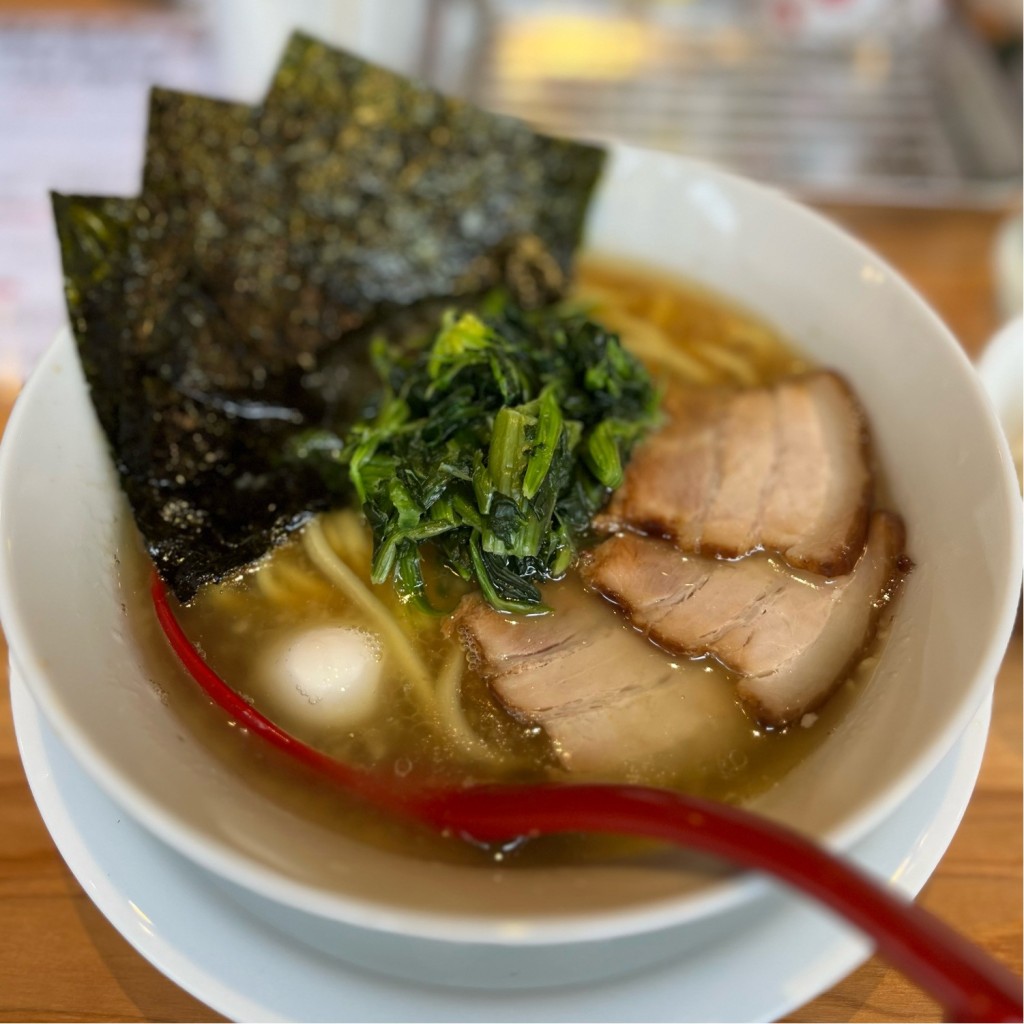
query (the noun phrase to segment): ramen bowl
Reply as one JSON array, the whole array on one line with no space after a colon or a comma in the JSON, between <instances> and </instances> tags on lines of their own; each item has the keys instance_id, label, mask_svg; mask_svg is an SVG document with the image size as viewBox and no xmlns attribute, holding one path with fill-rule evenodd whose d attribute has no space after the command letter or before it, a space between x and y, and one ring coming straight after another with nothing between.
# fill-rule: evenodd
<instances>
[{"instance_id":1,"label":"ramen bowl","mask_svg":"<svg viewBox=\"0 0 1024 1024\"><path fill-rule=\"evenodd\" d=\"M772 888L763 880L660 854L525 869L448 863L364 844L318 826L246 784L169 708L130 626L127 604L145 599L126 584L122 567L130 517L88 398L71 336L61 334L18 400L0 455L0 522L5 554L0 570L0 613L14 660L49 723L85 771L133 818L178 852L215 875L270 927L284 927L318 949L385 973L448 984L483 987L542 986L613 975L675 957L738 928L767 907ZM1019 502L1008 448L967 359L935 314L888 265L819 216L770 190L691 160L615 147L589 216L585 248L707 285L769 322L815 362L840 369L867 409L892 504L908 522L909 550L914 562L873 677L824 742L750 806L841 852L850 850L910 795L956 741L989 693L1012 625L1020 585Z\"/></svg>"}]
</instances>

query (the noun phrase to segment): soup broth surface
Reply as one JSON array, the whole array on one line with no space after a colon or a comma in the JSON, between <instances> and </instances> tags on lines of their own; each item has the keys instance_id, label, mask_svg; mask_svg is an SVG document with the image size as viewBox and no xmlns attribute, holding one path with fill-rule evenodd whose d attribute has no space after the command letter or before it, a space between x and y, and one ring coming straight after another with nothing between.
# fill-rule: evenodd
<instances>
[{"instance_id":1,"label":"soup broth surface","mask_svg":"<svg viewBox=\"0 0 1024 1024\"><path fill-rule=\"evenodd\" d=\"M347 509L319 517L319 535L376 605L371 609L327 578L307 535L294 538L237 579L204 588L189 606L176 609L182 626L220 676L264 714L306 742L343 761L394 774L399 779L426 777L454 782L582 779L563 768L541 727L512 717L496 700L486 682L468 666L458 643L443 636L441 619L403 604L389 585L370 584L371 537L359 513ZM146 596L147 563L137 539L128 546L138 553L121 568L125 587L137 594L133 627L152 656L154 682L172 709L249 783L301 815L357 838L401 852L471 862L499 859L531 864L623 855L644 848L635 842L559 837L479 850L463 841L427 835L354 803L240 730L200 693L171 655L150 612ZM807 362L762 321L707 291L620 264L593 260L582 264L573 298L619 334L665 388L677 384L758 386L809 368ZM880 640L821 712L786 730L765 730L737 702L733 676L711 658L685 659L646 643L643 656L666 665L684 681L683 691L707 718L691 743L660 757L631 756L602 779L660 785L730 802L742 802L774 783L826 737L873 669ZM352 726L289 713L274 655L290 638L318 626L345 626L375 638L380 673L378 711ZM453 609L468 586L447 570L434 566L427 578L436 607ZM573 571L553 585L564 600L607 602L583 587ZM386 616L401 644L391 643L380 625ZM415 683L408 665L421 665L428 683ZM633 630L623 617L619 629Z\"/></svg>"}]
</instances>

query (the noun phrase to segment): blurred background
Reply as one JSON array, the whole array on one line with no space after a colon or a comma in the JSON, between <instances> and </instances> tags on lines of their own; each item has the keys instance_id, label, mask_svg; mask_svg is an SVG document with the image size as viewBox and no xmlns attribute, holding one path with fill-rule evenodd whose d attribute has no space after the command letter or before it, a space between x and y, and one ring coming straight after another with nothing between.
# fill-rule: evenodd
<instances>
[{"instance_id":1,"label":"blurred background","mask_svg":"<svg viewBox=\"0 0 1024 1024\"><path fill-rule=\"evenodd\" d=\"M296 26L495 110L516 114L549 131L600 139L617 139L703 157L816 202L903 208L979 209L1004 213L992 244L1001 316L1010 316L1020 305L1021 91L1021 3L1017 0L467 0L0 0L0 361L0 373L22 376L63 321L59 266L47 190L131 195L139 181L148 87L151 83L258 102L287 33Z\"/></svg>"}]
</instances>

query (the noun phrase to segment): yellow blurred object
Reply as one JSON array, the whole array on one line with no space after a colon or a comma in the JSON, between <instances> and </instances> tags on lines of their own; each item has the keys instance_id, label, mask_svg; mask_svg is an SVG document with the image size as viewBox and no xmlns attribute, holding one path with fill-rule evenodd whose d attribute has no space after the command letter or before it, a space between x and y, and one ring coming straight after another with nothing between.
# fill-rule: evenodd
<instances>
[{"instance_id":1,"label":"yellow blurred object","mask_svg":"<svg viewBox=\"0 0 1024 1024\"><path fill-rule=\"evenodd\" d=\"M709 49L720 64L727 66L734 66L742 64L749 60L754 50L754 42L749 33L738 26L732 25L724 25L708 37Z\"/></svg>"},{"instance_id":2,"label":"yellow blurred object","mask_svg":"<svg viewBox=\"0 0 1024 1024\"><path fill-rule=\"evenodd\" d=\"M878 88L880 82L888 78L892 72L892 50L888 41L881 37L869 36L857 41L852 50L854 79L861 88Z\"/></svg>"},{"instance_id":3,"label":"yellow blurred object","mask_svg":"<svg viewBox=\"0 0 1024 1024\"><path fill-rule=\"evenodd\" d=\"M601 18L566 13L530 17L510 24L500 39L498 57L504 73L526 78L563 77L604 79L629 77L640 68L656 41L650 28L627 18Z\"/></svg>"}]
</instances>

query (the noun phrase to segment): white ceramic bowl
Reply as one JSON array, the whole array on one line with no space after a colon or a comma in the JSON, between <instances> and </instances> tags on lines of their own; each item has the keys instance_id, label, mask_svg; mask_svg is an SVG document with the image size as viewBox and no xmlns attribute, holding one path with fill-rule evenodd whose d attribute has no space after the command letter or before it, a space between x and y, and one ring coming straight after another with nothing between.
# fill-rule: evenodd
<instances>
[{"instance_id":1,"label":"white ceramic bowl","mask_svg":"<svg viewBox=\"0 0 1024 1024\"><path fill-rule=\"evenodd\" d=\"M64 333L29 382L10 422L0 458L0 612L15 661L49 722L86 771L133 817L180 852L227 880L263 917L346 959L411 977L475 986L541 985L605 976L673 956L742 924L769 889L755 877L707 878L649 862L523 871L471 869L407 859L346 841L306 823L241 785L164 706L149 682L145 662L123 627L115 555L126 511L88 398L70 337ZM694 162L624 148L615 150L588 221L588 248L673 271L712 287L765 317L815 360L841 369L865 402L895 504L908 522L912 572L875 678L827 742L756 803L761 809L843 851L864 836L919 784L959 735L991 688L1010 630L1020 587L1019 502L1006 444L969 363L942 323L887 265L820 217L767 189Z\"/></svg>"}]
</instances>

